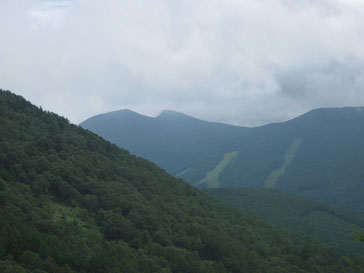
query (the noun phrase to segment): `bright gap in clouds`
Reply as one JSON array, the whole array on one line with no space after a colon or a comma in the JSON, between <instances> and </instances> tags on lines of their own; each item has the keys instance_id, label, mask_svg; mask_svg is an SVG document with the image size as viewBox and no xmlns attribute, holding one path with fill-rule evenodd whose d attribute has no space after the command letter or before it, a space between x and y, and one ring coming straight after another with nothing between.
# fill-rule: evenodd
<instances>
[{"instance_id":1,"label":"bright gap in clouds","mask_svg":"<svg viewBox=\"0 0 364 273\"><path fill-rule=\"evenodd\" d=\"M54 0L41 1L37 6L30 9L28 13L33 27L34 28L38 29L38 28L54 26L52 27L60 27L63 22L65 14L70 11L73 7L74 1Z\"/></svg>"},{"instance_id":2,"label":"bright gap in clouds","mask_svg":"<svg viewBox=\"0 0 364 273\"><path fill-rule=\"evenodd\" d=\"M0 47L0 88L10 89L44 108L68 117L73 122L78 123L95 114L126 108L149 115L156 115L163 109L173 109L204 119L251 126L288 119L316 107L355 106L364 105L364 2L360 0L305 0L299 1L275 0L223 0L189 0L181 1L153 0L149 1L139 0L86 0L68 1L14 0L0 2L0 31L4 42Z\"/></svg>"}]
</instances>

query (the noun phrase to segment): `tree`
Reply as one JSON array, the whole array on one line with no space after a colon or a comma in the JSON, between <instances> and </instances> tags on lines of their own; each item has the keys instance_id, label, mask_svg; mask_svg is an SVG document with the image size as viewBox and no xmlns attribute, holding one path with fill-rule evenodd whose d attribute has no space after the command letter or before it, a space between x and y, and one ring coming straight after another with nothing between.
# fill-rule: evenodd
<instances>
[{"instance_id":1,"label":"tree","mask_svg":"<svg viewBox=\"0 0 364 273\"><path fill-rule=\"evenodd\" d=\"M364 273L364 269L359 266L353 262L350 258L346 257L343 258L348 262L348 263L350 267L359 272L360 272ZM355 227L356 231L354 234L354 237L360 242L364 242L364 235L361 230L357 227Z\"/></svg>"}]
</instances>

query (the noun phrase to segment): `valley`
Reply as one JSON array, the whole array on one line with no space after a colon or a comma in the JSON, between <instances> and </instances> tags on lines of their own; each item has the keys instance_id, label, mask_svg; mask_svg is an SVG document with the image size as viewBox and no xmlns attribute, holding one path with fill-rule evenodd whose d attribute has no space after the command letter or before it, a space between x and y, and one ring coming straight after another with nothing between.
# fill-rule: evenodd
<instances>
[{"instance_id":1,"label":"valley","mask_svg":"<svg viewBox=\"0 0 364 273\"><path fill-rule=\"evenodd\" d=\"M269 189L254 189L242 188L240 189L206 189L205 192L209 195L228 204L247 212L275 226L289 230L311 239L331 248L342 249L353 254L364 256L364 248L357 241L353 234L353 225L364 230L364 215L360 213L356 213L323 203L315 201L302 197Z\"/></svg>"}]
</instances>

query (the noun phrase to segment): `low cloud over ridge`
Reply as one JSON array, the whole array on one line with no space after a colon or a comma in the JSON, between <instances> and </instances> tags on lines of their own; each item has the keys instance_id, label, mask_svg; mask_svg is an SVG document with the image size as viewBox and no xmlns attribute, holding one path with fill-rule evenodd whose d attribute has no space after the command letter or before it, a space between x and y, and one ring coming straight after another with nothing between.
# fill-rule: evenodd
<instances>
[{"instance_id":1,"label":"low cloud over ridge","mask_svg":"<svg viewBox=\"0 0 364 273\"><path fill-rule=\"evenodd\" d=\"M128 108L149 115L155 115L163 109L173 109L204 119L251 126L276 121L282 121L317 107L351 106L364 105L364 0L326 0L314 1L306 0L295 3L285 0L225 0L174 1L114 0L98 1L94 0L62 1L27 0L0 1L0 31L2 38L0 49L0 87L13 90L49 110L62 114L77 123L94 114L124 108Z\"/></svg>"}]
</instances>

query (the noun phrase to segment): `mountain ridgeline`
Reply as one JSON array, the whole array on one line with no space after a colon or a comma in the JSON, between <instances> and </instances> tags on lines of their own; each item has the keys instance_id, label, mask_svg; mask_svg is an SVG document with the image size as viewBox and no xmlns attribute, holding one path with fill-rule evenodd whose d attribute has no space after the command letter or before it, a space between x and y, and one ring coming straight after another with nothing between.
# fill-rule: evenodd
<instances>
[{"instance_id":1,"label":"mountain ridgeline","mask_svg":"<svg viewBox=\"0 0 364 273\"><path fill-rule=\"evenodd\" d=\"M364 211L364 167L364 107L344 107L313 110L290 121L251 128L241 127L203 121L172 111L165 111L156 118L146 117L128 110L123 110L99 115L82 122L81 126L126 149L133 153L144 157L154 162L172 174L200 188L231 188L236 187L269 188L292 193L334 204L345 208Z\"/></svg>"},{"instance_id":2,"label":"mountain ridgeline","mask_svg":"<svg viewBox=\"0 0 364 273\"><path fill-rule=\"evenodd\" d=\"M84 273L153 272L172 273L205 272L236 273L243 272L266 273L351 272L339 254L290 233L279 230L251 216L222 204L181 180L175 178L147 160L134 156L90 132L71 124L64 118L37 108L24 99L9 92L0 89L0 272L35 273Z\"/></svg>"},{"instance_id":3,"label":"mountain ridgeline","mask_svg":"<svg viewBox=\"0 0 364 273\"><path fill-rule=\"evenodd\" d=\"M184 171L190 167L191 163L197 163L204 160L214 153L215 145L220 150L221 143L229 142L233 136L239 137L241 133L241 128L218 123L212 123L193 118L183 114L169 110L163 111L158 117L154 118L138 114L129 110L122 110L96 116L87 120L79 125L128 150L134 154L147 158L173 174Z\"/></svg>"}]
</instances>

